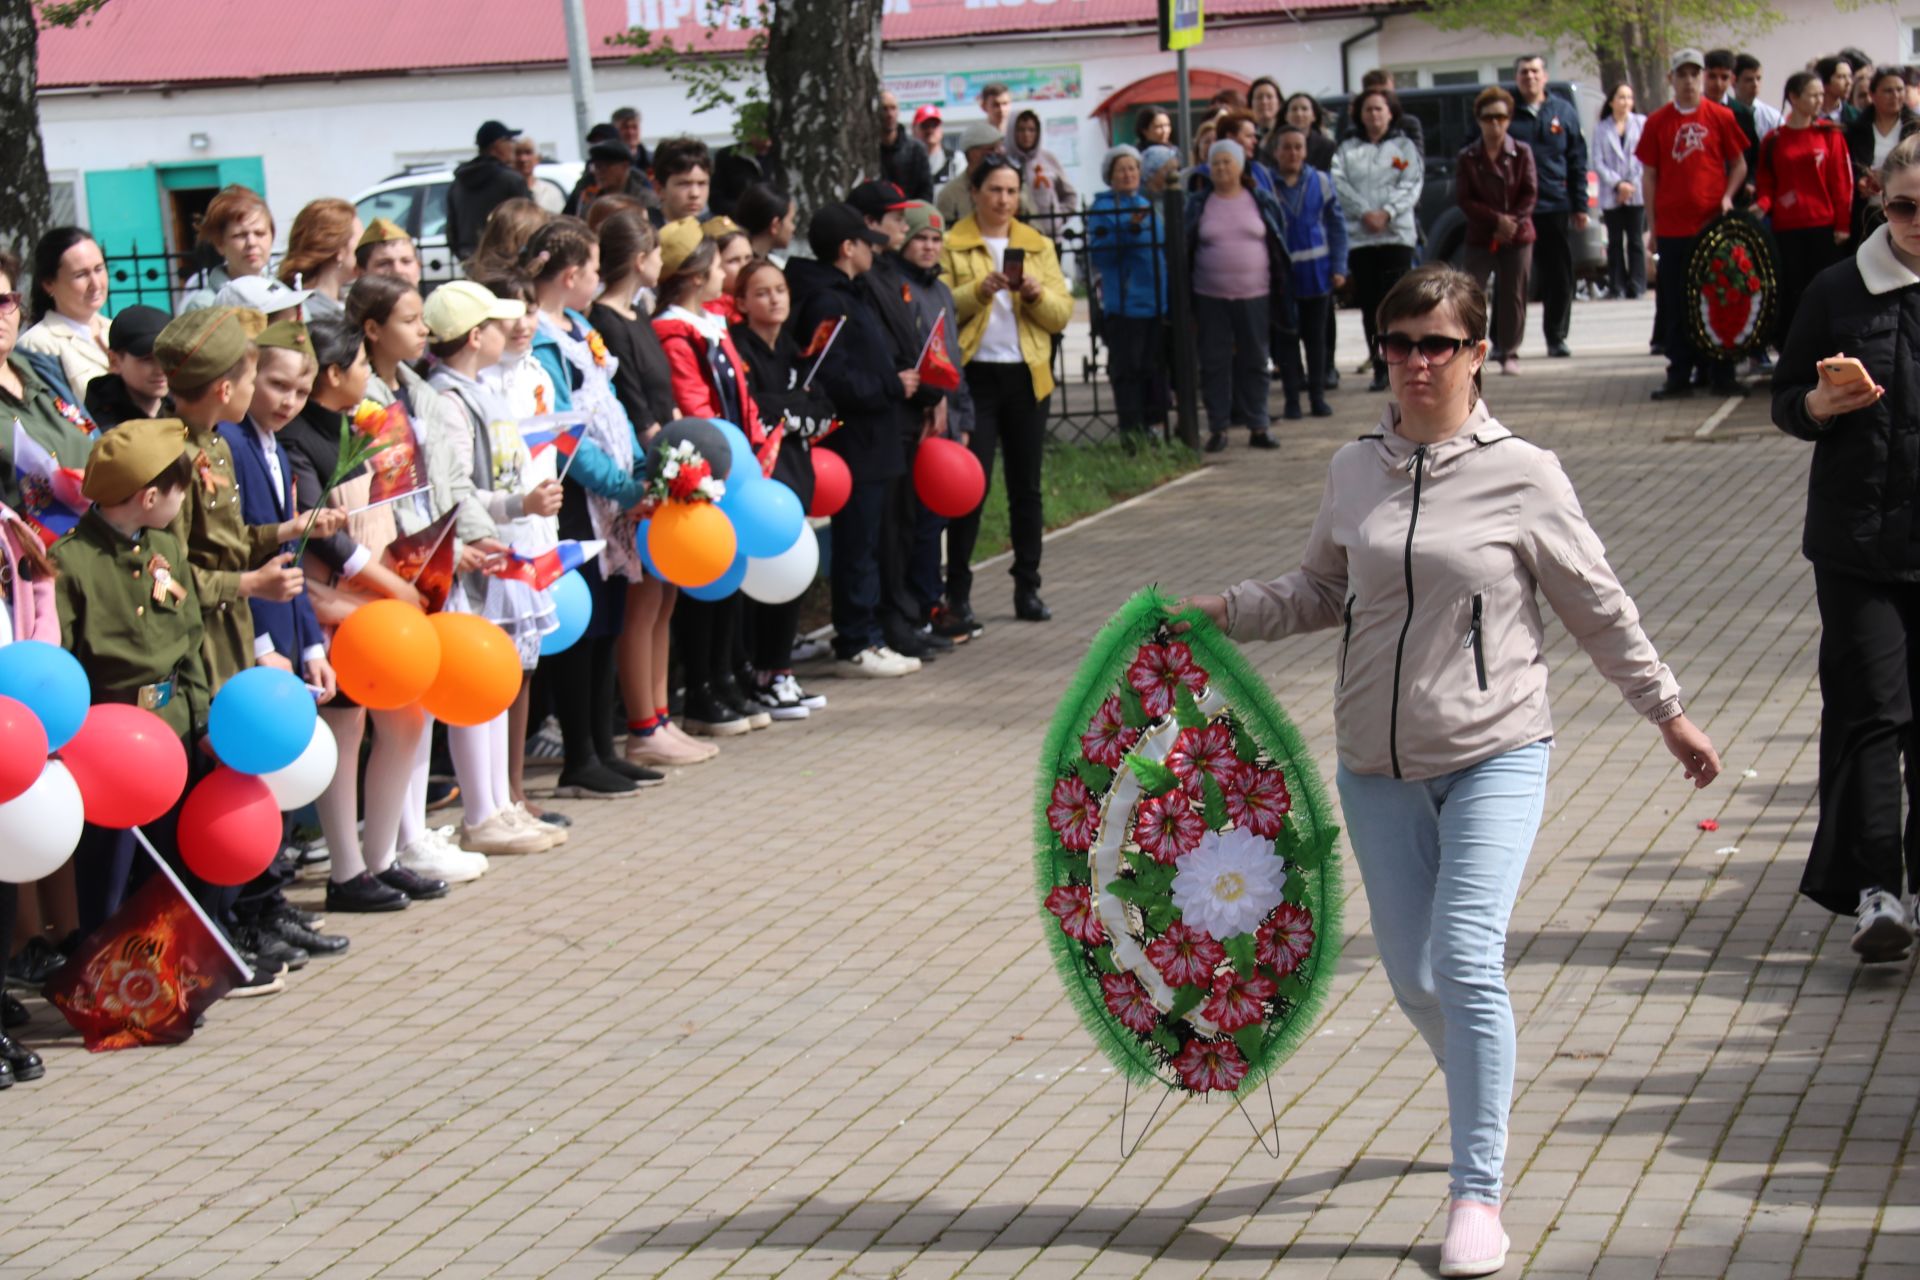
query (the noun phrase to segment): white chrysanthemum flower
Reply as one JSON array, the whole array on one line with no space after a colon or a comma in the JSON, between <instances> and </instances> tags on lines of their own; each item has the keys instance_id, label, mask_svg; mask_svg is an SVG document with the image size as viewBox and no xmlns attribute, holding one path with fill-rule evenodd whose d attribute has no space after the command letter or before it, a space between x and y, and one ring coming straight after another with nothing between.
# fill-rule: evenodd
<instances>
[{"instance_id":1,"label":"white chrysanthemum flower","mask_svg":"<svg viewBox=\"0 0 1920 1280\"><path fill-rule=\"evenodd\" d=\"M1237 829L1224 832L1206 832L1195 851L1180 860L1172 885L1172 897L1186 924L1221 939L1253 931L1283 899L1285 876L1283 862L1273 853L1273 842L1248 831Z\"/></svg>"}]
</instances>

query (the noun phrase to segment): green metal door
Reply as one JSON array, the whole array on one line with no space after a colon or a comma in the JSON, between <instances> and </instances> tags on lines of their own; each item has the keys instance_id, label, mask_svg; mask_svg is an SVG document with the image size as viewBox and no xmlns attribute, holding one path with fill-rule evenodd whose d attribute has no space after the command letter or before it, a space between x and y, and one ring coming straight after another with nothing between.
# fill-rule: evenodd
<instances>
[{"instance_id":1,"label":"green metal door","mask_svg":"<svg viewBox=\"0 0 1920 1280\"><path fill-rule=\"evenodd\" d=\"M105 312L110 316L126 305L145 303L171 311L165 235L158 177L152 168L87 172L85 176L89 227L108 261L110 290Z\"/></svg>"}]
</instances>

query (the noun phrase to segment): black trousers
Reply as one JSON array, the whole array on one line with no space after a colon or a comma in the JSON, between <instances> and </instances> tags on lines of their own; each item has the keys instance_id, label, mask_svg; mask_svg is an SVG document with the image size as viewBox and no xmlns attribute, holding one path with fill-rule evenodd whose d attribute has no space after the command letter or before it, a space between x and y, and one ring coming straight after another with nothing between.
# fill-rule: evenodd
<instances>
[{"instance_id":1,"label":"black trousers","mask_svg":"<svg viewBox=\"0 0 1920 1280\"><path fill-rule=\"evenodd\" d=\"M878 617L881 599L880 545L884 530L886 510L895 480L865 481L855 480L846 504L832 518L831 561L829 571L835 654L845 658L886 643Z\"/></svg>"},{"instance_id":2,"label":"black trousers","mask_svg":"<svg viewBox=\"0 0 1920 1280\"><path fill-rule=\"evenodd\" d=\"M677 598L674 615L670 623L674 647L678 654L686 687L690 691L730 677L745 656L739 646L743 597L737 592L718 601L701 601L683 593Z\"/></svg>"},{"instance_id":3,"label":"black trousers","mask_svg":"<svg viewBox=\"0 0 1920 1280\"><path fill-rule=\"evenodd\" d=\"M996 451L1003 451L1014 558L1011 574L1018 589L1039 590L1044 517L1041 481L1045 438L1042 404L1034 395L1031 373L1025 364L972 362L965 369L976 417L970 448L983 465L990 495ZM973 578L970 562L980 528L981 508L949 523L947 535L947 595L953 604L970 603Z\"/></svg>"},{"instance_id":4,"label":"black trousers","mask_svg":"<svg viewBox=\"0 0 1920 1280\"><path fill-rule=\"evenodd\" d=\"M1538 283L1542 306L1542 326L1544 336L1549 346L1565 343L1569 332L1575 284L1570 211L1537 212L1532 215L1536 236L1532 257L1532 274Z\"/></svg>"},{"instance_id":5,"label":"black trousers","mask_svg":"<svg viewBox=\"0 0 1920 1280\"><path fill-rule=\"evenodd\" d=\"M918 428L902 432L902 450L907 469L905 474L893 481L883 516L879 555L880 587L879 619L890 646L895 644L902 630L913 630L923 622L930 603L922 600L913 585L913 567L923 505L917 497L912 475L919 443Z\"/></svg>"},{"instance_id":6,"label":"black trousers","mask_svg":"<svg viewBox=\"0 0 1920 1280\"><path fill-rule=\"evenodd\" d=\"M1375 317L1380 303L1395 283L1412 268L1414 252L1411 246L1391 245L1376 245L1351 249L1349 256L1349 265L1356 301L1360 310L1366 342L1376 376L1385 376L1385 362L1379 357L1375 343L1376 330Z\"/></svg>"},{"instance_id":7,"label":"black trousers","mask_svg":"<svg viewBox=\"0 0 1920 1280\"><path fill-rule=\"evenodd\" d=\"M1778 253L1779 283L1774 346L1783 348L1793 317L1798 313L1799 305L1814 277L1828 266L1839 260L1842 250L1834 242L1831 227L1778 231L1773 232Z\"/></svg>"},{"instance_id":8,"label":"black trousers","mask_svg":"<svg viewBox=\"0 0 1920 1280\"><path fill-rule=\"evenodd\" d=\"M614 757L613 736L616 691L618 634L612 635L586 635L566 650L542 660L541 669L547 673L563 741L563 769L575 771ZM628 709L633 717L651 716L653 708Z\"/></svg>"},{"instance_id":9,"label":"black trousers","mask_svg":"<svg viewBox=\"0 0 1920 1280\"><path fill-rule=\"evenodd\" d=\"M788 671L792 666L792 653L798 632L801 604L799 598L782 604L751 602L748 608L752 637L752 664L757 673L770 674Z\"/></svg>"},{"instance_id":10,"label":"black trousers","mask_svg":"<svg viewBox=\"0 0 1920 1280\"><path fill-rule=\"evenodd\" d=\"M1607 232L1607 259L1610 291L1614 297L1638 297L1646 291L1646 269L1644 235L1644 209L1640 206L1621 205L1605 211L1603 217Z\"/></svg>"},{"instance_id":11,"label":"black trousers","mask_svg":"<svg viewBox=\"0 0 1920 1280\"><path fill-rule=\"evenodd\" d=\"M1822 698L1818 778L1820 816L1800 892L1832 912L1851 915L1864 888L1920 891L1920 738L1916 737L1914 690L1920 682L1920 583L1871 582L1815 566L1815 585L1822 626L1818 663Z\"/></svg>"},{"instance_id":12,"label":"black trousers","mask_svg":"<svg viewBox=\"0 0 1920 1280\"><path fill-rule=\"evenodd\" d=\"M1668 363L1667 384L1674 387L1690 385L1696 368L1703 367L1712 386L1720 390L1730 389L1735 379L1732 363L1711 358L1693 346L1688 319L1693 300L1685 275L1697 238L1659 237L1656 243L1660 260L1657 281L1659 317L1665 329L1662 338Z\"/></svg>"},{"instance_id":13,"label":"black trousers","mask_svg":"<svg viewBox=\"0 0 1920 1280\"><path fill-rule=\"evenodd\" d=\"M1114 397L1117 421L1122 433L1137 432L1165 422L1169 406L1168 365L1165 357L1162 320L1159 316L1137 317L1108 314L1102 318L1102 336L1107 348L1108 373Z\"/></svg>"},{"instance_id":14,"label":"black trousers","mask_svg":"<svg viewBox=\"0 0 1920 1280\"><path fill-rule=\"evenodd\" d=\"M1326 344L1326 314L1332 307L1332 297L1325 295L1317 297L1298 297L1293 301L1297 320L1295 331L1277 330L1274 336L1276 361L1279 366L1288 409L1297 408L1301 392L1305 389L1311 405L1318 406L1325 402L1325 388L1329 349ZM1304 368L1302 361L1302 346L1305 350Z\"/></svg>"}]
</instances>

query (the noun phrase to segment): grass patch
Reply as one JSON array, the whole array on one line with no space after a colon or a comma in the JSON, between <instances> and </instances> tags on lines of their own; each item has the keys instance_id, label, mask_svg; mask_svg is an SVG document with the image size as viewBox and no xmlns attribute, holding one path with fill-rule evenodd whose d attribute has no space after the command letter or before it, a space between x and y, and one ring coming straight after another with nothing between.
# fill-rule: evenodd
<instances>
[{"instance_id":1,"label":"grass patch","mask_svg":"<svg viewBox=\"0 0 1920 1280\"><path fill-rule=\"evenodd\" d=\"M1049 443L1041 473L1046 527L1051 531L1150 490L1202 465L1200 455L1178 442L1170 444L1153 441L1132 452L1117 443L1077 445ZM1010 522L1003 473L997 475L985 505L974 559L986 559L1010 548Z\"/></svg>"}]
</instances>

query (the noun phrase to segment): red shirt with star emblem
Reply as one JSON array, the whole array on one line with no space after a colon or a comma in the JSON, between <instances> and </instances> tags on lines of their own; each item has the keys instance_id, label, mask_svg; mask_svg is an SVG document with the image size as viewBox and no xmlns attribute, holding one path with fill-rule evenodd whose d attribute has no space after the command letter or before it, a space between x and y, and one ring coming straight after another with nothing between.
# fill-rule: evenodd
<instances>
[{"instance_id":1,"label":"red shirt with star emblem","mask_svg":"<svg viewBox=\"0 0 1920 1280\"><path fill-rule=\"evenodd\" d=\"M1747 142L1731 109L1703 98L1692 112L1683 112L1670 102L1649 116L1634 154L1655 178L1653 222L1656 238L1685 238L1695 236L1720 213L1721 202L1726 191L1729 166L1742 156Z\"/></svg>"}]
</instances>

